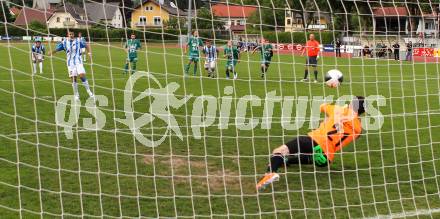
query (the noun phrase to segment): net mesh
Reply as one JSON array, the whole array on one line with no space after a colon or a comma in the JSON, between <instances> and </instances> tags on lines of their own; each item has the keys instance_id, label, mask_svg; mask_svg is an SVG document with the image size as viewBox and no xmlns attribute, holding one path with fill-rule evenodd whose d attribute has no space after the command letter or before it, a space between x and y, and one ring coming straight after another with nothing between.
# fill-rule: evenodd
<instances>
[{"instance_id":1,"label":"net mesh","mask_svg":"<svg viewBox=\"0 0 440 219\"><path fill-rule=\"evenodd\" d=\"M0 212L5 218L28 217L149 217L252 217L301 218L436 217L440 215L439 154L440 137L436 134L440 129L439 68L438 64L439 2L430 0L397 1L261 0L188 1L172 0L132 1L0 0L0 140ZM336 154L333 163L327 167L316 167L312 165L291 165L278 171L281 179L263 190L257 191L256 184L264 176L272 150L297 136L302 136L317 128L325 116L318 111L321 103L346 104L351 95L365 96L371 105L362 119L363 131L359 138ZM90 98L78 77L79 101L75 99L64 50L50 55L67 36L67 31L82 32L87 50L81 53L85 74L94 96ZM303 82L306 60L303 51L310 34L314 34L321 45L317 68L318 83ZM206 45L209 40L219 51L212 73L205 69L206 58L198 39ZM324 84L324 74L333 68L343 72L344 80L338 88L332 89ZM261 72L266 63L259 49L262 37L273 46L273 54L267 72ZM239 62L235 63L224 51L229 40L240 52ZM32 49L39 38L47 50L41 58ZM141 47L126 46L133 34ZM191 53L194 42L199 51ZM309 77L311 82L314 76L311 67ZM38 64L43 57L42 72ZM229 80L226 72L230 66ZM342 46L336 46L338 38Z\"/></svg>"}]
</instances>

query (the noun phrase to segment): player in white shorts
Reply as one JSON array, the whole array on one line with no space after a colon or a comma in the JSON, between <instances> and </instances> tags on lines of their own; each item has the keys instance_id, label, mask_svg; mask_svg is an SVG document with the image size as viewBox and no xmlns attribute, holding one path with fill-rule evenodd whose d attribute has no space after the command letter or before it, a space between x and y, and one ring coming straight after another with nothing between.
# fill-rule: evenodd
<instances>
[{"instance_id":1,"label":"player in white shorts","mask_svg":"<svg viewBox=\"0 0 440 219\"><path fill-rule=\"evenodd\" d=\"M84 62L88 61L86 59L87 57L86 48L81 48L81 54ZM82 37L82 33L80 32L78 32L78 37L84 45L87 45L87 43L84 37Z\"/></svg>"},{"instance_id":2,"label":"player in white shorts","mask_svg":"<svg viewBox=\"0 0 440 219\"><path fill-rule=\"evenodd\" d=\"M205 62L204 66L206 71L208 72L208 77L216 78L215 70L216 68L216 63L218 55L218 49L213 45L212 44L210 40L208 40L207 39L206 44L203 48L203 52L205 55Z\"/></svg>"},{"instance_id":3,"label":"player in white shorts","mask_svg":"<svg viewBox=\"0 0 440 219\"><path fill-rule=\"evenodd\" d=\"M90 97L94 98L94 96L90 89L88 82L85 76L85 70L83 65L83 61L81 55L81 49L84 48L88 51L88 55L91 56L90 49L87 45L78 38L75 39L74 32L70 31L68 33L68 37L62 40L56 47L57 48L48 55L54 54L59 51L66 51L67 64L69 75L72 81L72 85L74 93L75 99L79 101L79 95L78 91L77 78L79 76Z\"/></svg>"},{"instance_id":4,"label":"player in white shorts","mask_svg":"<svg viewBox=\"0 0 440 219\"><path fill-rule=\"evenodd\" d=\"M44 73L43 72L43 64L45 52L45 48L43 44L42 46L41 38L39 37L37 37L33 46L32 47L31 52L31 56L33 64L33 75L37 73L37 62L39 66L40 74Z\"/></svg>"}]
</instances>

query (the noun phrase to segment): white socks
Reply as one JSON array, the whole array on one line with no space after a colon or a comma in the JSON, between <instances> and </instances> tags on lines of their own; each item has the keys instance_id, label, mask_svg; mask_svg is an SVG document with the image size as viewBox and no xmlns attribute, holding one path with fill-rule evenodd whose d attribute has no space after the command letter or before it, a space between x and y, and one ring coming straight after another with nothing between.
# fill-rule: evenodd
<instances>
[{"instance_id":1,"label":"white socks","mask_svg":"<svg viewBox=\"0 0 440 219\"><path fill-rule=\"evenodd\" d=\"M78 86L77 82L72 82L72 86L74 91L74 95L75 97L79 97L78 90Z\"/></svg>"},{"instance_id":2,"label":"white socks","mask_svg":"<svg viewBox=\"0 0 440 219\"><path fill-rule=\"evenodd\" d=\"M41 62L38 63L39 66L40 74L44 73L43 72L43 63ZM31 73L36 74L37 72L37 63L33 63L33 72Z\"/></svg>"},{"instance_id":3,"label":"white socks","mask_svg":"<svg viewBox=\"0 0 440 219\"><path fill-rule=\"evenodd\" d=\"M85 79L82 83L84 86L86 90L90 97L94 97L94 96L91 90L90 91L90 87L87 80ZM74 91L74 94L76 99L79 99L78 87L78 83L76 82L72 82L72 86Z\"/></svg>"},{"instance_id":4,"label":"white socks","mask_svg":"<svg viewBox=\"0 0 440 219\"><path fill-rule=\"evenodd\" d=\"M91 95L92 93L89 86L87 79L86 81L82 82L82 83L86 89L88 94Z\"/></svg>"}]
</instances>

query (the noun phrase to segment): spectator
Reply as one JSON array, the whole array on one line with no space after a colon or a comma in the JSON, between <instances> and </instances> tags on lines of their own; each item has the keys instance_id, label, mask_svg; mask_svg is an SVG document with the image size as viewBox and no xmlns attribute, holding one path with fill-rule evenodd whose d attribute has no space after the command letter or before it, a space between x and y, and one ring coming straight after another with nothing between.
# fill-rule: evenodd
<instances>
[{"instance_id":1,"label":"spectator","mask_svg":"<svg viewBox=\"0 0 440 219\"><path fill-rule=\"evenodd\" d=\"M342 44L338 38L337 41L336 40L335 45L336 57L341 57L341 46Z\"/></svg>"},{"instance_id":2,"label":"spectator","mask_svg":"<svg viewBox=\"0 0 440 219\"><path fill-rule=\"evenodd\" d=\"M380 42L378 45L377 43L376 50L377 56L378 58L383 57L385 57L385 53L384 44L383 46Z\"/></svg>"},{"instance_id":3,"label":"spectator","mask_svg":"<svg viewBox=\"0 0 440 219\"><path fill-rule=\"evenodd\" d=\"M394 50L394 58L395 60L399 60L400 59L399 55L400 51L400 46L398 42L396 41L394 45L392 45L392 47Z\"/></svg>"},{"instance_id":4,"label":"spectator","mask_svg":"<svg viewBox=\"0 0 440 219\"><path fill-rule=\"evenodd\" d=\"M240 52L241 51L244 49L244 43L241 36L240 38L239 36L238 42L238 46L237 46Z\"/></svg>"},{"instance_id":5,"label":"spectator","mask_svg":"<svg viewBox=\"0 0 440 219\"><path fill-rule=\"evenodd\" d=\"M412 51L413 45L411 41L409 41L406 46L407 46L406 59L406 61L411 61L412 59Z\"/></svg>"},{"instance_id":6,"label":"spectator","mask_svg":"<svg viewBox=\"0 0 440 219\"><path fill-rule=\"evenodd\" d=\"M365 45L362 52L362 56L366 56L370 54L371 53L370 48L368 45Z\"/></svg>"},{"instance_id":7,"label":"spectator","mask_svg":"<svg viewBox=\"0 0 440 219\"><path fill-rule=\"evenodd\" d=\"M384 45L385 51L384 49L385 53L385 58L390 59L392 58L393 54L393 52L392 45Z\"/></svg>"},{"instance_id":8,"label":"spectator","mask_svg":"<svg viewBox=\"0 0 440 219\"><path fill-rule=\"evenodd\" d=\"M375 56L373 54L375 50L374 47L374 45L372 44L369 46L367 46L367 50L369 51L366 51L366 55L370 56L369 57L369 58L373 58Z\"/></svg>"}]
</instances>

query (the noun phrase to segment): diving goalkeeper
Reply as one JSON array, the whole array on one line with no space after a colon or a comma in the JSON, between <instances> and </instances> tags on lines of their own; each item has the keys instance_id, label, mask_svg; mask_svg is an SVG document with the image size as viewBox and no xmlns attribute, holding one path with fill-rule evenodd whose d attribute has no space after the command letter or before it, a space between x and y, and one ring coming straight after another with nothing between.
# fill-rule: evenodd
<instances>
[{"instance_id":1,"label":"diving goalkeeper","mask_svg":"<svg viewBox=\"0 0 440 219\"><path fill-rule=\"evenodd\" d=\"M307 136L299 136L274 150L270 160L266 174L258 183L256 188L260 190L280 178L276 171L282 166L292 164L314 164L319 167L324 167L330 164L334 158L334 153L340 151L342 147L345 147L360 136L362 130L360 116L365 112L364 103L364 96L356 96L349 105L343 106L324 104L320 105L320 111L325 113L325 119L320 125L318 129L309 132Z\"/></svg>"}]
</instances>

